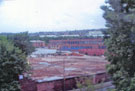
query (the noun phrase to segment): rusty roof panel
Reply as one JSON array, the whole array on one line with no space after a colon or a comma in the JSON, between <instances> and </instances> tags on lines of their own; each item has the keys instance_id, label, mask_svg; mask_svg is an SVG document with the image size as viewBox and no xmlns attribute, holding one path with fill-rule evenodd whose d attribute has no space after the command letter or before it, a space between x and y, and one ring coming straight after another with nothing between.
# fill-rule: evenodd
<instances>
[{"instance_id":1,"label":"rusty roof panel","mask_svg":"<svg viewBox=\"0 0 135 91\"><path fill-rule=\"evenodd\" d=\"M72 77L84 75L91 75L96 74L101 72L105 72L105 67L107 63L108 65L108 63L105 59L104 57L88 56L49 56L51 57L37 58L30 58L28 59L30 64L32 68L31 73L32 71L31 77L30 75L31 79L32 79L38 82L49 81L61 79L63 79L63 77L67 78Z\"/></svg>"}]
</instances>

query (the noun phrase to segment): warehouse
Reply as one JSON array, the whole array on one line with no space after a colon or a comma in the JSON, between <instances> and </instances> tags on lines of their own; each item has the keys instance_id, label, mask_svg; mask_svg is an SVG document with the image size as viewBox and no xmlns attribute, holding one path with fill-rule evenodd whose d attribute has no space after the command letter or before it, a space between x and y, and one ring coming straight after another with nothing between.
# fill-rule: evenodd
<instances>
[{"instance_id":1,"label":"warehouse","mask_svg":"<svg viewBox=\"0 0 135 91\"><path fill-rule=\"evenodd\" d=\"M83 56L49 56L51 57L35 58L30 58L28 59L32 69L28 77L26 76L29 74L24 74L24 78L20 80L22 89L22 91L64 91L63 89L65 89L65 91L74 89L74 88L78 88L76 86L76 82L75 78L86 77L92 77L92 81L94 85L95 84L102 82L104 80L105 82L109 80L105 70L105 66L109 63L103 58L105 57L101 57Z\"/></svg>"},{"instance_id":2,"label":"warehouse","mask_svg":"<svg viewBox=\"0 0 135 91\"><path fill-rule=\"evenodd\" d=\"M90 39L72 39L68 40L70 39L66 40L50 40L49 44L49 48L61 50L74 51L75 51L85 54L95 56L93 55L97 56L104 55L104 52L106 48L103 42L103 39L101 38L92 38Z\"/></svg>"},{"instance_id":3,"label":"warehouse","mask_svg":"<svg viewBox=\"0 0 135 91\"><path fill-rule=\"evenodd\" d=\"M29 41L32 43L33 47L38 48L42 48L46 47L46 45L44 41L38 40L31 40L33 41Z\"/></svg>"}]
</instances>

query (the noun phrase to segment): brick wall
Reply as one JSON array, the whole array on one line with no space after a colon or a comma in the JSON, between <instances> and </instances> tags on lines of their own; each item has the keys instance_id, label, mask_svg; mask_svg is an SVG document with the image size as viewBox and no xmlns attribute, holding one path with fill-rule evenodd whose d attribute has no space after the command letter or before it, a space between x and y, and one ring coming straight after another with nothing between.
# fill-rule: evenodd
<instances>
[{"instance_id":1,"label":"brick wall","mask_svg":"<svg viewBox=\"0 0 135 91\"><path fill-rule=\"evenodd\" d=\"M47 82L38 83L25 78L26 79L20 80L22 90L20 91L63 91L64 88L64 86L66 91L69 90L71 90L75 88L76 88L76 82L75 78L66 79L65 82L65 87L64 85L64 81L63 80L59 80L55 81ZM108 75L104 73L102 74L98 74L94 76L93 77L93 83L96 84L100 82L104 79L106 80L108 76Z\"/></svg>"},{"instance_id":2,"label":"brick wall","mask_svg":"<svg viewBox=\"0 0 135 91\"><path fill-rule=\"evenodd\" d=\"M36 83L33 81L26 78L22 79L24 80L20 80L21 87L21 91L37 91Z\"/></svg>"},{"instance_id":3,"label":"brick wall","mask_svg":"<svg viewBox=\"0 0 135 91\"><path fill-rule=\"evenodd\" d=\"M63 83L64 85L64 81L62 80L57 80L59 81L47 82L43 83L45 82L42 83L38 83L37 86L37 91L63 91L64 87ZM70 90L74 88L76 88L76 86L75 79L66 79L65 83L66 81L65 86L65 90Z\"/></svg>"}]
</instances>

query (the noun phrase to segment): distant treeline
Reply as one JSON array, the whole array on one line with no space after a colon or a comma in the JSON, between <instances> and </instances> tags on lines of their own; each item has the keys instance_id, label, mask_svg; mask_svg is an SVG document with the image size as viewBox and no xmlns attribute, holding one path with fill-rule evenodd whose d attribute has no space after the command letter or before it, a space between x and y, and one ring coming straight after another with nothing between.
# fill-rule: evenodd
<instances>
[{"instance_id":1,"label":"distant treeline","mask_svg":"<svg viewBox=\"0 0 135 91\"><path fill-rule=\"evenodd\" d=\"M25 34L25 32L19 33L0 33L0 35L3 35L9 37L14 36L19 34L24 35L22 34L28 35L26 36L29 37L29 40L40 40L45 41L48 45L50 39L51 40L59 40L64 39L62 40L67 39L83 39L94 38L91 36L86 36L86 33L87 35L89 31L102 31L103 33L107 30L105 29L89 29L85 30L81 30L67 31L53 32L42 32L28 33L28 32ZM47 36L43 37L40 37L40 35L55 35L58 37L45 37ZM60 35L80 35L78 36L58 36Z\"/></svg>"},{"instance_id":2,"label":"distant treeline","mask_svg":"<svg viewBox=\"0 0 135 91\"><path fill-rule=\"evenodd\" d=\"M86 35L89 31L105 31L107 29L85 29L83 30L76 30L70 31L72 30L67 31L69 30L65 31L60 31L54 32L56 31L52 32L42 32L30 33L31 36L35 36L44 35L58 35L56 36L63 35L78 35L82 36Z\"/></svg>"}]
</instances>

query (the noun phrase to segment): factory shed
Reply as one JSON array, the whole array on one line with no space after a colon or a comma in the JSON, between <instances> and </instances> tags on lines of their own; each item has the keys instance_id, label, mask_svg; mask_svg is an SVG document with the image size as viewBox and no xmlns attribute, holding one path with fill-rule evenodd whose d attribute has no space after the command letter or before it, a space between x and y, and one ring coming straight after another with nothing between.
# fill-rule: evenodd
<instances>
[{"instance_id":1,"label":"factory shed","mask_svg":"<svg viewBox=\"0 0 135 91\"><path fill-rule=\"evenodd\" d=\"M99 56L104 55L104 52L106 48L104 44L104 42L102 38L90 38L88 39L74 39L60 40L50 40L49 43L48 47L52 49L65 50L74 52L78 52L89 55L94 56Z\"/></svg>"},{"instance_id":2,"label":"factory shed","mask_svg":"<svg viewBox=\"0 0 135 91\"><path fill-rule=\"evenodd\" d=\"M109 78L107 74L106 75L105 67L108 63L104 58L104 57L83 56L50 56L50 57L32 58L30 58L28 59L30 64L32 68L31 73L33 74L29 74L29 77L26 77L24 74L24 78L20 80L22 91L66 91L71 90L77 88L76 83L76 78L87 77L91 77L92 79L93 84L96 84L101 82L102 80L106 81L110 80L107 78Z\"/></svg>"},{"instance_id":3,"label":"factory shed","mask_svg":"<svg viewBox=\"0 0 135 91\"><path fill-rule=\"evenodd\" d=\"M32 40L29 42L31 42L33 47L38 48L42 48L46 47L46 45L44 41L38 40Z\"/></svg>"}]
</instances>

